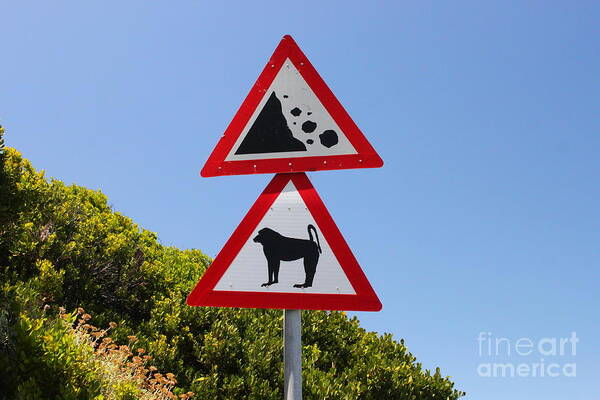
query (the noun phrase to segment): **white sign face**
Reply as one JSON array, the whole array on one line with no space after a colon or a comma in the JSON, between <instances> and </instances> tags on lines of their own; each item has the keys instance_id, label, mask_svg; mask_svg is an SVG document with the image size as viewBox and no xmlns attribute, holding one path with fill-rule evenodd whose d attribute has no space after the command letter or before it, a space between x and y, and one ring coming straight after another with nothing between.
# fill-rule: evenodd
<instances>
[{"instance_id":1,"label":"white sign face","mask_svg":"<svg viewBox=\"0 0 600 400\"><path fill-rule=\"evenodd\" d=\"M357 154L356 150L304 79L291 60L287 58L256 109L224 161L253 160L298 157L349 155Z\"/></svg>"},{"instance_id":2,"label":"white sign face","mask_svg":"<svg viewBox=\"0 0 600 400\"><path fill-rule=\"evenodd\" d=\"M242 247L214 288L215 291L231 291L285 293L356 294L341 266L292 181L290 180L281 192L247 241Z\"/></svg>"}]
</instances>

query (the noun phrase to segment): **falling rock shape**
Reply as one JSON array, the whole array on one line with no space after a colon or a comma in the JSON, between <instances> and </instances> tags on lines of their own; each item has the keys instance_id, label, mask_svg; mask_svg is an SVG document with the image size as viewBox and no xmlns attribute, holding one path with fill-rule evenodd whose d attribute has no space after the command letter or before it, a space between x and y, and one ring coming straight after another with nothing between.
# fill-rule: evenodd
<instances>
[{"instance_id":1,"label":"falling rock shape","mask_svg":"<svg viewBox=\"0 0 600 400\"><path fill-rule=\"evenodd\" d=\"M327 130L322 133L319 136L320 141L322 145L328 148L330 148L335 145L338 144L338 137L337 133L333 130Z\"/></svg>"},{"instance_id":2,"label":"falling rock shape","mask_svg":"<svg viewBox=\"0 0 600 400\"><path fill-rule=\"evenodd\" d=\"M315 122L308 120L309 121L305 121L302 125L302 130L306 133L312 133L317 128L317 124Z\"/></svg>"},{"instance_id":3,"label":"falling rock shape","mask_svg":"<svg viewBox=\"0 0 600 400\"><path fill-rule=\"evenodd\" d=\"M279 152L306 151L306 147L304 143L293 136L291 131L283 114L281 102L273 91L263 108L235 153L235 155Z\"/></svg>"}]
</instances>

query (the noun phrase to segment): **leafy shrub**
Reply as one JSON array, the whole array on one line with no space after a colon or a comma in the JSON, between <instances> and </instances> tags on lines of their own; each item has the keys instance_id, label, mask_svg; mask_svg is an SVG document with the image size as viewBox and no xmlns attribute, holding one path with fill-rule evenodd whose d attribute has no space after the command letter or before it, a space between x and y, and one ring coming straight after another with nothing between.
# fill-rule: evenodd
<instances>
[{"instance_id":1,"label":"leafy shrub","mask_svg":"<svg viewBox=\"0 0 600 400\"><path fill-rule=\"evenodd\" d=\"M133 354L128 345L117 345L107 334L108 330L117 326L113 322L108 329L99 329L88 323L92 317L81 308L68 315L61 306L56 314L48 304L42 307L33 285L19 283L11 287L5 286L2 297L7 300L3 309L5 316L7 304L14 317L11 324L6 321L5 329L13 331L13 351L0 353L0 365L4 371L9 371L0 380L5 391L0 396L19 399L100 399L113 400L138 399L153 400L174 399L178 397L172 393L176 380L173 374L160 375L156 367L147 365L152 358L140 347ZM135 344L136 337L129 337L129 345ZM179 398L189 398L193 393L187 393Z\"/></svg>"},{"instance_id":2,"label":"leafy shrub","mask_svg":"<svg viewBox=\"0 0 600 400\"><path fill-rule=\"evenodd\" d=\"M57 180L48 180L14 149L5 148L0 177L0 284L11 289L25 284L38 300L52 307L62 306L72 310L82 306L91 312L99 326L106 326L113 320L119 325L111 331L112 340L123 343L132 335L138 338L137 346L147 349L157 369L174 372L181 389L173 389L178 395L191 390L200 398L219 399L280 399L282 395L282 311L270 310L187 307L185 298L212 260L197 250L180 250L160 245L154 233L141 229L128 218L111 210L103 193L74 185L68 186ZM437 369L434 374L422 368L401 342L394 341L390 335L381 336L361 328L356 318L349 319L341 312L305 311L303 315L303 369L305 399L456 399L464 395ZM18 387L17 391L31 390L30 398L37 398L36 388L53 386L58 397L72 392L56 392L58 381L70 383L75 397L87 390L92 397L97 383L81 364L81 371L60 373L64 360L48 359L41 364L27 364L31 382ZM0 342L16 348L15 352L46 351L39 344L44 335L52 335L54 325L43 323L40 327L20 325L17 341L10 339L14 333L3 328L3 318L9 320L19 314L12 310L5 315L0 312ZM4 365L8 370L6 376L23 376L24 372L13 365ZM31 371L46 369L49 363L57 372L52 377ZM73 381L74 377L92 382L81 388ZM77 360L80 355L73 353L68 360ZM0 381L9 386L18 380Z\"/></svg>"}]
</instances>

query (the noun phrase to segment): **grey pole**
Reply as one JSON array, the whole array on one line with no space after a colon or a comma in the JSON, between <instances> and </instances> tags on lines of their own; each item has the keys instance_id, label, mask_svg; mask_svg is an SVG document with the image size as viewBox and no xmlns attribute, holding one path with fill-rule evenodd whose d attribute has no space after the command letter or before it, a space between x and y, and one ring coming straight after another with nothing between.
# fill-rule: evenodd
<instances>
[{"instance_id":1,"label":"grey pole","mask_svg":"<svg viewBox=\"0 0 600 400\"><path fill-rule=\"evenodd\" d=\"M302 400L301 356L302 352L301 341L301 310L284 310L284 400Z\"/></svg>"}]
</instances>

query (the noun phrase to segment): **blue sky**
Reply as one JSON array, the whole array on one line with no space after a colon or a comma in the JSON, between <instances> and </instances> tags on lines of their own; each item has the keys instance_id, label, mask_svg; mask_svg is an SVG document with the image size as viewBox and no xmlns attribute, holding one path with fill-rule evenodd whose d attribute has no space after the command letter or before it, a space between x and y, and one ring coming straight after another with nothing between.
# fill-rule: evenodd
<instances>
[{"instance_id":1,"label":"blue sky","mask_svg":"<svg viewBox=\"0 0 600 400\"><path fill-rule=\"evenodd\" d=\"M97 189L107 194L113 207L159 235L162 243L183 248L195 247L214 257L271 177L266 175L201 179L198 172L283 34L291 34L386 162L382 169L317 172L309 175L384 304L382 313L357 313L365 328L404 338L410 350L428 368L441 367L471 399L589 399L598 393L600 318L600 188L597 181L600 170L600 52L600 3L590 1L434 2L301 2L62 2L1 2L0 122L7 130L6 140L51 177ZM537 344L544 338L578 337L576 355L544 355L537 349L525 357L513 352L479 356L479 332L490 332L492 340L503 336L512 344L524 337ZM576 364L576 377L481 377L477 371L484 363L540 364Z\"/></svg>"}]
</instances>

